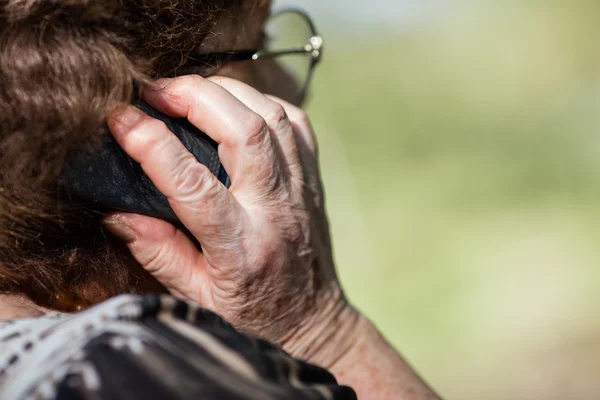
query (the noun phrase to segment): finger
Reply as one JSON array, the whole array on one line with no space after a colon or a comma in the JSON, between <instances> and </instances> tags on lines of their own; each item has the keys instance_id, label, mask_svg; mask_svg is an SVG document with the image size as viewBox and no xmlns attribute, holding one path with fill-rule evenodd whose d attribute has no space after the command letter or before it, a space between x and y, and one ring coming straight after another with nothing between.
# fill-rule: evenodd
<instances>
[{"instance_id":1,"label":"finger","mask_svg":"<svg viewBox=\"0 0 600 400\"><path fill-rule=\"evenodd\" d=\"M122 213L114 213L103 221L108 230L124 241L134 257L143 268L151 274L172 293L180 297L190 298L203 303L209 303L211 298L210 293L210 278L207 273L206 262L203 256L187 236L172 225L164 221L136 214Z\"/></svg>"},{"instance_id":2,"label":"finger","mask_svg":"<svg viewBox=\"0 0 600 400\"><path fill-rule=\"evenodd\" d=\"M297 145L304 173L306 183L310 187L315 204L322 207L324 205L323 186L319 168L317 140L309 120L305 111L295 106L290 103L271 95L265 95L270 99L283 107L294 129L293 130L296 136Z\"/></svg>"},{"instance_id":3,"label":"finger","mask_svg":"<svg viewBox=\"0 0 600 400\"><path fill-rule=\"evenodd\" d=\"M150 117L131 105L116 112L109 118L108 125L117 142L132 158L138 162L157 188L166 196L174 211L181 221L200 242L207 251L218 249L222 244L224 238L234 239L239 232L243 211L233 196L204 165L200 164L163 122Z\"/></svg>"},{"instance_id":4,"label":"finger","mask_svg":"<svg viewBox=\"0 0 600 400\"><path fill-rule=\"evenodd\" d=\"M318 158L318 145L315 134L308 117L304 110L290 103L275 96L269 95L267 93L266 97L279 104L283 107L297 135L301 137L308 150L310 150Z\"/></svg>"},{"instance_id":5,"label":"finger","mask_svg":"<svg viewBox=\"0 0 600 400\"><path fill-rule=\"evenodd\" d=\"M283 157L283 162L288 169L292 179L303 180L301 163L293 127L289 119L283 106L279 103L272 100L252 87L240 81L221 76L214 76L206 79L223 87L264 119L277 142L278 146Z\"/></svg>"},{"instance_id":6,"label":"finger","mask_svg":"<svg viewBox=\"0 0 600 400\"><path fill-rule=\"evenodd\" d=\"M222 87L197 75L189 75L169 80L160 80L151 88L144 90L143 97L151 106L164 113L174 117L186 118L194 125L208 135L219 144L219 156L232 181L232 190L245 186L264 189L274 188L283 183L280 162L266 122L262 117L253 111Z\"/></svg>"}]
</instances>

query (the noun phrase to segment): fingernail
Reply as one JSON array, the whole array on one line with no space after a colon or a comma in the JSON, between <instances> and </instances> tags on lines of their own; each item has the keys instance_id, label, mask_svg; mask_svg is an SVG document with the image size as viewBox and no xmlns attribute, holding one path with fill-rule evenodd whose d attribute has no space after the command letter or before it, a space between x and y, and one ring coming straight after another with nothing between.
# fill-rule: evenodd
<instances>
[{"instance_id":1,"label":"fingernail","mask_svg":"<svg viewBox=\"0 0 600 400\"><path fill-rule=\"evenodd\" d=\"M116 216L111 216L102 221L104 226L112 233L119 238L127 243L130 243L136 241L138 237L136 232L130 227L126 225Z\"/></svg>"},{"instance_id":2,"label":"fingernail","mask_svg":"<svg viewBox=\"0 0 600 400\"><path fill-rule=\"evenodd\" d=\"M121 108L112 113L110 119L128 128L132 128L144 118L145 114L138 109L132 106L128 106Z\"/></svg>"}]
</instances>

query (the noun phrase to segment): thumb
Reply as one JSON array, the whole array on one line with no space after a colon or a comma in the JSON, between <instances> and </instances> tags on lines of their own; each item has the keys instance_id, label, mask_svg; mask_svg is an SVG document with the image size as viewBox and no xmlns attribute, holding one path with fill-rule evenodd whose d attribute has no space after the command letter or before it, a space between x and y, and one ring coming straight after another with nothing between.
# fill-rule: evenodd
<instances>
[{"instance_id":1,"label":"thumb","mask_svg":"<svg viewBox=\"0 0 600 400\"><path fill-rule=\"evenodd\" d=\"M186 235L169 223L161 220L136 214L122 213L113 213L104 220L105 227L112 233L124 241L134 257L146 271L150 273L174 295L192 300L210 308L210 278L207 273L206 262L203 255Z\"/></svg>"}]
</instances>

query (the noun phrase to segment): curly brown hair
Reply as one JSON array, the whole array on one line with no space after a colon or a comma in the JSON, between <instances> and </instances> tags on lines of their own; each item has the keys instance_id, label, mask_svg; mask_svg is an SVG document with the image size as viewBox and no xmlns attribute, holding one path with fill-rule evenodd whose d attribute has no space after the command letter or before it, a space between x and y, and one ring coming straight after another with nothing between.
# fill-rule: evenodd
<instances>
[{"instance_id":1,"label":"curly brown hair","mask_svg":"<svg viewBox=\"0 0 600 400\"><path fill-rule=\"evenodd\" d=\"M126 249L103 229L101 222L103 215L72 203L61 191L57 180L61 171L74 154L93 147L102 135L108 134L105 127L107 116L115 107L131 100L134 82L144 82L152 78L176 75L185 67L189 54L202 43L222 17L243 4L243 0L0 0L0 291L27 295L41 305L57 308L56 299L64 294L94 302L116 294L132 290L142 277L129 267Z\"/></svg>"}]
</instances>

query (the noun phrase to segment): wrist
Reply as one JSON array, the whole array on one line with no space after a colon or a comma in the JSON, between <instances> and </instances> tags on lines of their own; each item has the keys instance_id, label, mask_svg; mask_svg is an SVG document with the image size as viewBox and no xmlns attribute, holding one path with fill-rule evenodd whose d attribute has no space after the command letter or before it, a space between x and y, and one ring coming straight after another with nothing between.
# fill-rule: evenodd
<instances>
[{"instance_id":1,"label":"wrist","mask_svg":"<svg viewBox=\"0 0 600 400\"><path fill-rule=\"evenodd\" d=\"M283 348L292 356L327 369L331 368L351 351L367 321L347 300L343 295L341 289L337 288L328 298L319 302L318 309L284 339Z\"/></svg>"}]
</instances>

